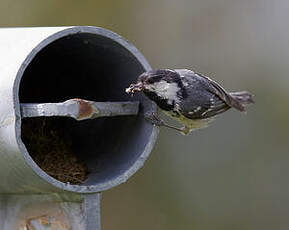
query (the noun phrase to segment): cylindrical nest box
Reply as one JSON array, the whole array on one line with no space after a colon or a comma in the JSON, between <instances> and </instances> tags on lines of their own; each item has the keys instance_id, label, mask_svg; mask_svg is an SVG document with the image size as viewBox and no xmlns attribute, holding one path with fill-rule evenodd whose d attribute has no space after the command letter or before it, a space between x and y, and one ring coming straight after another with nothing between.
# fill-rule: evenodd
<instances>
[{"instance_id":1,"label":"cylindrical nest box","mask_svg":"<svg viewBox=\"0 0 289 230\"><path fill-rule=\"evenodd\" d=\"M141 167L151 151L157 137L157 128L144 119L144 113L153 112L157 109L148 99L141 94L131 97L125 93L125 88L135 81L141 73L150 69L149 64L137 49L117 34L101 28L91 27L52 27L50 28L9 28L0 30L0 182L0 193L7 193L11 194L63 192L91 193L103 191L124 182ZM129 102L139 102L138 114L121 116L112 116L108 103ZM93 102L101 102L108 107L108 115L92 119L86 119L92 111ZM36 105L40 117L24 118L23 112L26 108L35 109ZM73 178L79 167L84 168L84 175L79 179L77 175L73 183L69 179ZM78 108L76 112L80 119L74 119L71 111L77 103ZM64 111L59 111L57 105L64 102ZM49 109L56 110L60 115L55 117ZM29 107L21 109L21 105Z\"/></svg>"}]
</instances>

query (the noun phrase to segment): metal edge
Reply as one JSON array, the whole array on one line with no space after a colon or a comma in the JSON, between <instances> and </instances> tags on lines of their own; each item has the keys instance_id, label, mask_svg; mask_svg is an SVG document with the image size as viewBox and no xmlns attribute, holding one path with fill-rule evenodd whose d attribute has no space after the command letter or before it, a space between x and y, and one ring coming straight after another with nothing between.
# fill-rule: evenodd
<instances>
[{"instance_id":1,"label":"metal edge","mask_svg":"<svg viewBox=\"0 0 289 230\"><path fill-rule=\"evenodd\" d=\"M140 63L146 71L151 70L151 67L145 58L135 46L119 35L109 30L103 28L90 26L76 26L71 28L64 27L65 29L53 34L42 41L29 53L19 69L16 76L13 87L13 99L15 114L15 130L16 140L20 150L27 164L31 167L33 171L45 181L59 189L71 192L82 193L92 193L104 191L125 182L130 177L138 170L141 168L150 154L156 141L157 136L159 131L158 127L154 126L152 128L152 132L147 145L144 151L135 163L125 172L121 175L111 180L104 183L89 186L85 185L72 185L61 182L48 175L33 161L21 139L21 125L20 104L18 95L21 78L26 68L37 53L53 41L69 35L80 33L91 33L106 37L115 41L133 54L133 55ZM155 112L157 111L157 107L153 102L151 108Z\"/></svg>"}]
</instances>

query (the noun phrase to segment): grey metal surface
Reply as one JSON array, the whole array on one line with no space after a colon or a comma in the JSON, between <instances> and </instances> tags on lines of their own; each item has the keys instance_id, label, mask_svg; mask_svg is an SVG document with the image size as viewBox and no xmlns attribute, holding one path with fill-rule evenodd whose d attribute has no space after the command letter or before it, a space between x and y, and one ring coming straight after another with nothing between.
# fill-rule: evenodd
<instances>
[{"instance_id":1,"label":"grey metal surface","mask_svg":"<svg viewBox=\"0 0 289 230\"><path fill-rule=\"evenodd\" d=\"M85 195L77 194L54 194L30 195L32 194L24 195L0 195L0 229L3 230L57 230L100 230L100 203L101 193L89 194Z\"/></svg>"},{"instance_id":2,"label":"grey metal surface","mask_svg":"<svg viewBox=\"0 0 289 230\"><path fill-rule=\"evenodd\" d=\"M132 115L137 115L139 110L139 102L96 102L79 99L71 99L61 103L23 103L20 105L21 111L21 115L23 118L28 117L36 117L47 116L45 117L56 116L70 117L78 120L93 119L103 117L123 116Z\"/></svg>"},{"instance_id":3,"label":"grey metal surface","mask_svg":"<svg viewBox=\"0 0 289 230\"><path fill-rule=\"evenodd\" d=\"M100 228L100 194L94 194L109 189L124 182L142 166L149 155L157 138L158 128L145 121L143 114L149 111L156 111L156 106L141 94L131 99L123 90L144 71L150 70L150 66L138 50L131 44L115 33L101 28L91 27L50 27L48 28L14 28L0 29L0 163L0 193L9 195L0 195L0 229L6 230L15 229L48 229L52 226L57 229L91 230ZM78 105L70 101L60 105L54 104L71 98L83 98L88 101L138 101L128 105L129 110L139 108L137 115L133 116L119 116L77 121L66 119L62 124L70 133L76 150L82 157L89 167L90 173L86 182L79 185L73 185L59 181L45 173L33 160L21 138L22 133L21 124L23 115L48 115L54 114L61 115L70 114L79 120L89 117L94 111L99 110L101 115L119 114L121 104L113 104L113 108L105 104L97 104L97 109L93 109L90 115ZM21 103L30 105L30 109L21 111ZM15 228L18 219L22 223L22 228ZM43 104L42 109L30 103Z\"/></svg>"},{"instance_id":4,"label":"grey metal surface","mask_svg":"<svg viewBox=\"0 0 289 230\"><path fill-rule=\"evenodd\" d=\"M88 230L100 230L101 228L100 208L101 193L97 193L95 194L88 194L84 195L84 199L83 203L86 228Z\"/></svg>"},{"instance_id":5,"label":"grey metal surface","mask_svg":"<svg viewBox=\"0 0 289 230\"><path fill-rule=\"evenodd\" d=\"M0 176L0 193L38 193L61 192L67 191L81 193L91 193L103 191L124 182L142 166L149 155L157 138L158 128L145 121L143 114L148 111L156 109L155 105L146 98L140 95L133 98L129 97L124 91L128 84L135 81L139 74L151 68L145 59L135 47L117 34L101 28L91 27L73 27L67 28L51 27L49 28L9 28L0 30L1 41L0 46ZM71 127L67 124L69 130L71 129L76 147L89 165L91 172L88 179L84 184L76 185L61 182L48 175L34 162L21 139L21 120L20 103L54 103L67 100L71 98L81 98L92 101L140 101L140 106L138 116L125 116L108 118L90 119L79 122Z\"/></svg>"}]
</instances>

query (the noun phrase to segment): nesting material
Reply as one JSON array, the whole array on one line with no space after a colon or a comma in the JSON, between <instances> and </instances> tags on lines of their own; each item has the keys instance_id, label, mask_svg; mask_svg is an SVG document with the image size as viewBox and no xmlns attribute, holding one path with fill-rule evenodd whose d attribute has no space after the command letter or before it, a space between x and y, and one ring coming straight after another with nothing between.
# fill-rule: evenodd
<instances>
[{"instance_id":1,"label":"nesting material","mask_svg":"<svg viewBox=\"0 0 289 230\"><path fill-rule=\"evenodd\" d=\"M54 117L40 117L38 118L27 118L22 120L22 139L30 155L39 167L48 174L61 182L73 184L81 184L87 179L88 173L88 169L84 161L83 161L74 153L72 141L69 133L69 129L66 128L64 118Z\"/></svg>"}]
</instances>

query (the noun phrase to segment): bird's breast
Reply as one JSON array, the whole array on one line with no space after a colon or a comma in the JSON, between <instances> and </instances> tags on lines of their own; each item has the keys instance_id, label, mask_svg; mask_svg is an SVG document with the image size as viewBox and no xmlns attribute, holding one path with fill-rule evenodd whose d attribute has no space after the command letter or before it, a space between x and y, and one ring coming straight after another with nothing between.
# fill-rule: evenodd
<instances>
[{"instance_id":1,"label":"bird's breast","mask_svg":"<svg viewBox=\"0 0 289 230\"><path fill-rule=\"evenodd\" d=\"M163 111L165 114L175 120L191 130L204 128L208 126L209 122L210 122L214 119L190 119L179 113L172 111Z\"/></svg>"}]
</instances>

